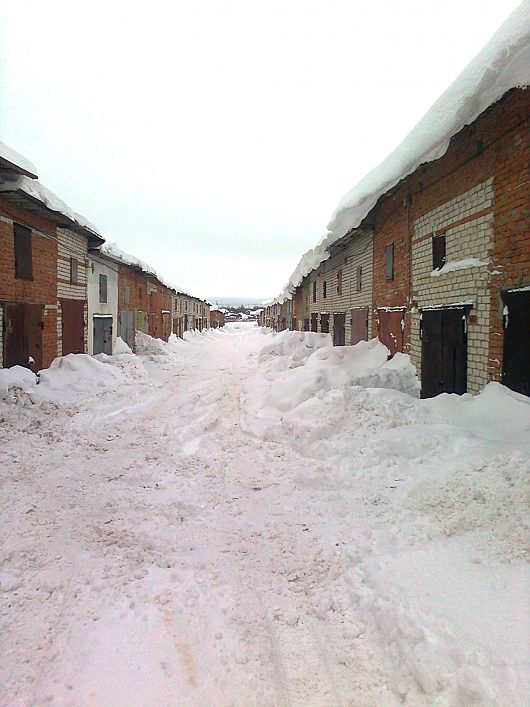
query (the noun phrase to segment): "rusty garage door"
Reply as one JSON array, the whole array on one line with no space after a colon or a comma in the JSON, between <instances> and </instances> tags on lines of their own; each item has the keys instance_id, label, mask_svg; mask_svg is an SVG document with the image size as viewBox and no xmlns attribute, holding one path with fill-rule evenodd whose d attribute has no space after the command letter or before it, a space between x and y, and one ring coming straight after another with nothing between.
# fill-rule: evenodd
<instances>
[{"instance_id":1,"label":"rusty garage door","mask_svg":"<svg viewBox=\"0 0 530 707\"><path fill-rule=\"evenodd\" d=\"M421 322L422 356L421 387L421 394L423 398L433 397L443 392L463 394L467 391L467 353L466 314L464 308L449 308L423 311Z\"/></svg>"},{"instance_id":2,"label":"rusty garage door","mask_svg":"<svg viewBox=\"0 0 530 707\"><path fill-rule=\"evenodd\" d=\"M530 290L503 292L504 311L503 315L504 331L503 376L503 383L511 389L526 395L530 395Z\"/></svg>"},{"instance_id":3,"label":"rusty garage door","mask_svg":"<svg viewBox=\"0 0 530 707\"><path fill-rule=\"evenodd\" d=\"M368 307L360 307L351 309L351 344L354 345L362 340L367 341L368 339Z\"/></svg>"},{"instance_id":4,"label":"rusty garage door","mask_svg":"<svg viewBox=\"0 0 530 707\"><path fill-rule=\"evenodd\" d=\"M84 311L84 300L61 299L62 345L62 355L73 353L77 354L85 352L85 334Z\"/></svg>"},{"instance_id":5,"label":"rusty garage door","mask_svg":"<svg viewBox=\"0 0 530 707\"><path fill-rule=\"evenodd\" d=\"M334 346L345 346L345 314L333 314L333 342Z\"/></svg>"},{"instance_id":6,"label":"rusty garage door","mask_svg":"<svg viewBox=\"0 0 530 707\"><path fill-rule=\"evenodd\" d=\"M161 334L164 341L168 341L171 333L172 327L171 312L167 311L162 311L162 330Z\"/></svg>"},{"instance_id":7,"label":"rusty garage door","mask_svg":"<svg viewBox=\"0 0 530 707\"><path fill-rule=\"evenodd\" d=\"M134 350L135 346L135 329L134 327L135 315L134 311L126 310L121 310L118 314L118 335L127 343L130 348Z\"/></svg>"},{"instance_id":8,"label":"rusty garage door","mask_svg":"<svg viewBox=\"0 0 530 707\"><path fill-rule=\"evenodd\" d=\"M4 321L3 325L4 337L4 352L3 363L4 367L19 365L27 367L36 372L42 368L42 335L44 324L44 305L28 303L4 303Z\"/></svg>"},{"instance_id":9,"label":"rusty garage door","mask_svg":"<svg viewBox=\"0 0 530 707\"><path fill-rule=\"evenodd\" d=\"M378 338L389 350L392 357L396 352L401 352L403 347L403 310L391 311L378 309Z\"/></svg>"}]
</instances>

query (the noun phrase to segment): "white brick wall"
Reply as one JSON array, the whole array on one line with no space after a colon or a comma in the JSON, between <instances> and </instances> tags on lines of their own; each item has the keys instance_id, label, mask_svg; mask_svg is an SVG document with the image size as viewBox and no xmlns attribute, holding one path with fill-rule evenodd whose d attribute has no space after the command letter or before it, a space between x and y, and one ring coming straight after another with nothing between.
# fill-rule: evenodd
<instances>
[{"instance_id":1,"label":"white brick wall","mask_svg":"<svg viewBox=\"0 0 530 707\"><path fill-rule=\"evenodd\" d=\"M367 307L371 318L373 271L373 236L371 232L357 234L344 249L321 264L318 270L308 276L309 284L308 288L309 312L329 312L330 334L333 335L333 313L346 313L346 326L345 339L347 345L351 340L351 319L350 310L355 307ZM359 293L356 289L357 266L362 266L362 288ZM342 296L337 293L337 271L342 267ZM317 302L313 303L313 283L317 280ZM323 281L327 282L327 297L323 297ZM372 324L369 319L369 332Z\"/></svg>"},{"instance_id":2,"label":"white brick wall","mask_svg":"<svg viewBox=\"0 0 530 707\"><path fill-rule=\"evenodd\" d=\"M413 298L419 309L440 305L449 305L464 302L472 303L471 313L477 317L476 324L468 325L468 392L477 393L487 382L489 326L489 264L443 273L438 276L432 276L432 235L444 230L446 238L446 263L472 258L487 262L493 238L493 187L491 178L414 221L412 264ZM411 316L411 354L421 376L421 342L419 334L420 312L413 312ZM485 214L480 214L485 210L490 210Z\"/></svg>"}]
</instances>

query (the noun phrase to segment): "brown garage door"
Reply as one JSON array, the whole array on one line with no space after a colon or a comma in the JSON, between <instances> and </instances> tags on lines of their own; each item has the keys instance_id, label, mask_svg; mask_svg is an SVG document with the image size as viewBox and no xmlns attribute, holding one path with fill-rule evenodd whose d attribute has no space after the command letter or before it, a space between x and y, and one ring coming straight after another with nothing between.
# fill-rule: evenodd
<instances>
[{"instance_id":1,"label":"brown garage door","mask_svg":"<svg viewBox=\"0 0 530 707\"><path fill-rule=\"evenodd\" d=\"M62 355L73 353L77 354L85 352L85 335L84 312L84 300L61 299L62 343Z\"/></svg>"},{"instance_id":2,"label":"brown garage door","mask_svg":"<svg viewBox=\"0 0 530 707\"><path fill-rule=\"evenodd\" d=\"M20 303L5 303L4 308L4 355L3 366L8 367L19 365L27 367L34 371L42 369L42 340L44 305L40 304Z\"/></svg>"},{"instance_id":3,"label":"brown garage door","mask_svg":"<svg viewBox=\"0 0 530 707\"><path fill-rule=\"evenodd\" d=\"M360 341L364 340L364 341L368 340L368 307L359 307L351 310L351 344L354 345Z\"/></svg>"},{"instance_id":4,"label":"brown garage door","mask_svg":"<svg viewBox=\"0 0 530 707\"><path fill-rule=\"evenodd\" d=\"M392 357L396 352L401 352L403 347L403 331L402 326L404 310L394 311L388 311L379 309L378 312L378 338L389 350Z\"/></svg>"},{"instance_id":5,"label":"brown garage door","mask_svg":"<svg viewBox=\"0 0 530 707\"><path fill-rule=\"evenodd\" d=\"M334 346L345 346L345 314L333 314L333 342Z\"/></svg>"}]
</instances>

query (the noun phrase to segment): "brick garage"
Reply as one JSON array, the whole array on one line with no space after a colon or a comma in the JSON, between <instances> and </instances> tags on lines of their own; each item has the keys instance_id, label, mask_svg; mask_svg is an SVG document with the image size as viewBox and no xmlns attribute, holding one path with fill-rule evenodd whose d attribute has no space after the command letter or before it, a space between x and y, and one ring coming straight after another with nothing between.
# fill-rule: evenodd
<instances>
[{"instance_id":1,"label":"brick garage","mask_svg":"<svg viewBox=\"0 0 530 707\"><path fill-rule=\"evenodd\" d=\"M57 352L57 230L54 222L24 208L22 199L16 199L22 203L14 204L7 195L0 197L0 251L2 255L0 262L0 295L2 323L0 330L1 339L0 346L1 365L27 365L29 356L33 357L36 361L34 368L49 366ZM15 303L40 306L41 315L40 322L36 322L27 349L19 347L17 355L10 360L6 356L9 346L8 338L13 330L13 322L8 322L10 306ZM24 279L15 277L15 255L14 224L19 224L31 231L32 279Z\"/></svg>"},{"instance_id":2,"label":"brick garage","mask_svg":"<svg viewBox=\"0 0 530 707\"><path fill-rule=\"evenodd\" d=\"M530 284L529 265L530 237L528 164L530 160L528 139L529 91L514 89L453 137L445 155L436 161L423 165L380 199L374 208L375 220L373 306L376 321L371 333L377 335L377 315L385 308L404 308L403 350L411 354L421 374L421 311L426 308L466 303L466 318L468 390L478 392L488 380L501 380L503 346L502 289ZM478 262L474 266L432 276L432 238L442 234L446 237L447 264L471 258ZM387 278L386 249L392 242L394 251L393 279Z\"/></svg>"}]
</instances>

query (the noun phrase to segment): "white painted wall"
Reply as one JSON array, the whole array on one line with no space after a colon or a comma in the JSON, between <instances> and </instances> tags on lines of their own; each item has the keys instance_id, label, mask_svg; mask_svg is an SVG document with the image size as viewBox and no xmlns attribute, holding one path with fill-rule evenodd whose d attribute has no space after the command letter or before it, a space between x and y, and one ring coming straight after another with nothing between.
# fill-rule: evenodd
<instances>
[{"instance_id":1,"label":"white painted wall","mask_svg":"<svg viewBox=\"0 0 530 707\"><path fill-rule=\"evenodd\" d=\"M118 264L94 253L89 253L89 266L87 272L88 300L88 354L93 355L93 320L94 314L110 314L113 318L112 350L115 350L117 331L118 299ZM101 303L99 300L99 274L107 275L107 303Z\"/></svg>"}]
</instances>

